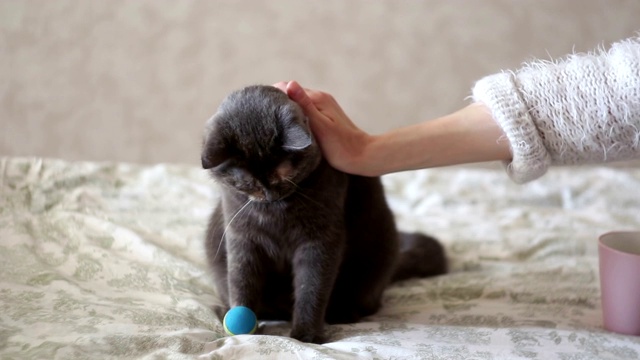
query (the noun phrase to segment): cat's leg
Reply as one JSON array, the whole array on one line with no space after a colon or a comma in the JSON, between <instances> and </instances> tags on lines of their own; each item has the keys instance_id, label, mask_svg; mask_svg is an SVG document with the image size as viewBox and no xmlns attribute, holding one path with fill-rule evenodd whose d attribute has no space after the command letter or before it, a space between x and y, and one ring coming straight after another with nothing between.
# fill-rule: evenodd
<instances>
[{"instance_id":1,"label":"cat's leg","mask_svg":"<svg viewBox=\"0 0 640 360\"><path fill-rule=\"evenodd\" d=\"M255 242L248 239L237 239L227 234L227 267L228 287L229 307L243 306L251 308L256 314L260 312L262 292L264 287L265 275L265 263L264 255L259 247Z\"/></svg>"},{"instance_id":2,"label":"cat's leg","mask_svg":"<svg viewBox=\"0 0 640 360\"><path fill-rule=\"evenodd\" d=\"M342 248L338 246L329 246L325 243L319 242L309 242L300 246L295 252L293 260L294 278L294 293L295 297L291 337L304 342L323 343L323 334L325 315L326 310L338 270L338 266L342 253Z\"/></svg>"},{"instance_id":3,"label":"cat's leg","mask_svg":"<svg viewBox=\"0 0 640 360\"><path fill-rule=\"evenodd\" d=\"M219 319L222 322L226 313L229 309L229 296L227 271L226 254L222 254L220 259L216 259L216 263L212 266L212 270L216 292L220 300L220 304L214 305L213 309L216 315Z\"/></svg>"},{"instance_id":4,"label":"cat's leg","mask_svg":"<svg viewBox=\"0 0 640 360\"><path fill-rule=\"evenodd\" d=\"M214 286L219 299L219 303L213 306L213 310L219 319L223 321L224 316L229 309L228 283L227 270L227 252L223 236L224 230L224 224L222 214L222 209L219 203L213 213L208 225L205 247L207 258L213 277Z\"/></svg>"}]
</instances>

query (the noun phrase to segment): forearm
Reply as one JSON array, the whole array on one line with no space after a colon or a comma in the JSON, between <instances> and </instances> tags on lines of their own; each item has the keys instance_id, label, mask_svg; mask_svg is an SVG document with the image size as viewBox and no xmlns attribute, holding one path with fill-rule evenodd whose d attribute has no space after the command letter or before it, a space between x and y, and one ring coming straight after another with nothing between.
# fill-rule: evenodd
<instances>
[{"instance_id":1,"label":"forearm","mask_svg":"<svg viewBox=\"0 0 640 360\"><path fill-rule=\"evenodd\" d=\"M504 160L509 160L511 156L508 142L501 128L493 119L488 109L481 104L472 104L452 114L433 120L427 121L411 126L397 129L381 135L372 136L369 143L365 148L361 161L365 162L366 175L372 176L401 171L478 162Z\"/></svg>"},{"instance_id":2,"label":"forearm","mask_svg":"<svg viewBox=\"0 0 640 360\"><path fill-rule=\"evenodd\" d=\"M550 165L601 163L611 161L640 158L640 39L631 39L613 45L609 51L575 55L556 62L535 62L515 72L506 72L489 76L479 81L473 89L474 100L483 103L491 110L492 116L503 130L511 145L513 159L507 164L507 171L513 180L520 183L532 180L544 174Z\"/></svg>"}]
</instances>

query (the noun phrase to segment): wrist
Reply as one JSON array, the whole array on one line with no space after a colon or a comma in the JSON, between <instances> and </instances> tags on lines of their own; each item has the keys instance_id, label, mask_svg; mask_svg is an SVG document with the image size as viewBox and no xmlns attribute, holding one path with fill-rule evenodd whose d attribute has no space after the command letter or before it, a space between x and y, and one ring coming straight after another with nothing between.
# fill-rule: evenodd
<instances>
[{"instance_id":1,"label":"wrist","mask_svg":"<svg viewBox=\"0 0 640 360\"><path fill-rule=\"evenodd\" d=\"M386 167L388 164L386 160L388 156L385 153L387 150L389 143L386 138L388 134L384 134L380 135L368 135L363 143L364 145L357 161L356 167L358 170L358 174L364 176L380 176L390 172Z\"/></svg>"},{"instance_id":2,"label":"wrist","mask_svg":"<svg viewBox=\"0 0 640 360\"><path fill-rule=\"evenodd\" d=\"M351 146L344 149L339 158L334 158L336 161L330 161L336 168L351 174L363 176L378 176L383 174L379 172L380 164L380 157L378 149L379 143L379 136L368 134L363 132L350 141Z\"/></svg>"},{"instance_id":3,"label":"wrist","mask_svg":"<svg viewBox=\"0 0 640 360\"><path fill-rule=\"evenodd\" d=\"M369 135L366 144L363 148L362 156L359 160L359 174L366 176L379 176L400 171L417 169L414 163L418 156L414 145L422 135L415 132L413 127L396 129L379 135ZM427 153L422 155L430 156Z\"/></svg>"}]
</instances>

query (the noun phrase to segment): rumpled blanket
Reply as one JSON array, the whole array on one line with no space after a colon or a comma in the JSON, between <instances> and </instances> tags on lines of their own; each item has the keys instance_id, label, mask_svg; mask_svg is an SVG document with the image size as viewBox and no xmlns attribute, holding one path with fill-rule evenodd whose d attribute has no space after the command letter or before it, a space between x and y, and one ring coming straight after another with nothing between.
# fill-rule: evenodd
<instances>
[{"instance_id":1,"label":"rumpled blanket","mask_svg":"<svg viewBox=\"0 0 640 360\"><path fill-rule=\"evenodd\" d=\"M0 359L14 359L398 359L640 359L640 338L607 332L602 328L597 253L597 236L611 230L638 230L640 226L640 168L553 168L544 178L521 186L511 182L502 169L458 167L424 170L388 175L382 178L400 230L428 232L441 240L446 248L451 265L450 274L426 279L413 279L392 286L385 292L382 310L356 324L327 326L328 344L304 344L287 337L290 326L285 322L261 323L260 334L228 337L210 307L218 302L204 259L203 237L207 219L218 195L217 187L202 169L185 165L136 165L121 163L72 162L53 159L0 157Z\"/></svg>"}]
</instances>

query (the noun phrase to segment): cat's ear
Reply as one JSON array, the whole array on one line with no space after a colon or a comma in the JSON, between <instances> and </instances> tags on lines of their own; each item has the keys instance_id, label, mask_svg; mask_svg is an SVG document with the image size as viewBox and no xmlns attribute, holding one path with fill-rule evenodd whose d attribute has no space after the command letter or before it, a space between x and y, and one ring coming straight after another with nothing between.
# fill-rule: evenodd
<instances>
[{"instance_id":1,"label":"cat's ear","mask_svg":"<svg viewBox=\"0 0 640 360\"><path fill-rule=\"evenodd\" d=\"M294 122L287 125L284 131L283 136L283 142L282 147L289 150L302 150L312 145L313 141L310 132L304 125Z\"/></svg>"},{"instance_id":2,"label":"cat's ear","mask_svg":"<svg viewBox=\"0 0 640 360\"><path fill-rule=\"evenodd\" d=\"M221 164L225 161L226 157L221 152L217 151L209 151L206 147L202 153L201 157L201 161L203 169L210 169L215 167Z\"/></svg>"},{"instance_id":3,"label":"cat's ear","mask_svg":"<svg viewBox=\"0 0 640 360\"><path fill-rule=\"evenodd\" d=\"M228 157L223 147L218 146L209 142L205 142L202 152L201 157L201 161L203 169L210 169L220 165L225 161Z\"/></svg>"},{"instance_id":4,"label":"cat's ear","mask_svg":"<svg viewBox=\"0 0 640 360\"><path fill-rule=\"evenodd\" d=\"M220 165L224 162L229 158L228 153L224 144L220 143L218 137L213 134L213 129L206 137L204 140L201 156L201 161L203 169L210 169Z\"/></svg>"}]
</instances>

